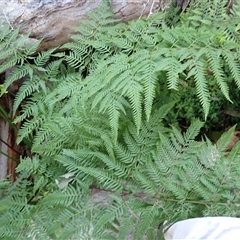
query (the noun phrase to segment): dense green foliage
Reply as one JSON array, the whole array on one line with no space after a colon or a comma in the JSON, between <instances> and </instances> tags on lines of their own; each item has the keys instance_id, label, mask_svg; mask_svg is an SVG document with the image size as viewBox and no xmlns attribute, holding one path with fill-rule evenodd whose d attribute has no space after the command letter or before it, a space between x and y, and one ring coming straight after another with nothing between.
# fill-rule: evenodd
<instances>
[{"instance_id":1,"label":"dense green foliage","mask_svg":"<svg viewBox=\"0 0 240 240\"><path fill-rule=\"evenodd\" d=\"M72 36L73 41L61 47L69 51L50 50L33 55L39 43L24 45L25 36L20 38L17 30L11 31L6 27L2 29L0 61L5 63L0 66L0 73L12 68L2 90L7 89L14 81L20 78L25 80L16 95L13 110L22 109L20 114L14 121L23 123L19 133L18 144L27 139L33 158L23 158L17 169L19 175L17 180L13 185L6 180L1 181L0 220L0 239L125 239L130 231L137 240L147 235L148 239L157 239L162 234L158 227L159 223L165 220L173 221L198 216L214 216L218 215L239 216L240 187L238 182L240 143L229 152L225 151L232 139L234 128L225 133L214 146L206 137L199 141L195 140L204 124L193 116L206 119L217 97L234 102L228 88L235 86L235 93L240 87L239 50L239 11L235 5L230 16L225 14L224 3L206 1L194 11L194 0L188 11L172 24L167 13L156 13L147 19L143 18L125 25L114 19L108 5L104 4L96 13L91 13L88 20L83 21L83 25L75 30L80 33ZM181 109L181 104L193 111L187 118L192 123L184 133L172 125L182 117L177 109ZM108 205L94 203L91 198L91 189L105 189L109 196Z\"/></svg>"}]
</instances>

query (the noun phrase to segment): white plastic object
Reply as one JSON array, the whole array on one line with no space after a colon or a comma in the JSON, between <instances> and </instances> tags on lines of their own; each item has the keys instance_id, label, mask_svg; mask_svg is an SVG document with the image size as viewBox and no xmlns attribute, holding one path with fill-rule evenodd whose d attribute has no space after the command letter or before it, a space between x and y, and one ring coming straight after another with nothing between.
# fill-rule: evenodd
<instances>
[{"instance_id":1,"label":"white plastic object","mask_svg":"<svg viewBox=\"0 0 240 240\"><path fill-rule=\"evenodd\" d=\"M205 217L201 218L196 218L180 221L173 224L164 234L165 240L177 240L181 239L192 240L217 240L215 239L224 240L235 240L240 239L240 218L226 217Z\"/></svg>"}]
</instances>

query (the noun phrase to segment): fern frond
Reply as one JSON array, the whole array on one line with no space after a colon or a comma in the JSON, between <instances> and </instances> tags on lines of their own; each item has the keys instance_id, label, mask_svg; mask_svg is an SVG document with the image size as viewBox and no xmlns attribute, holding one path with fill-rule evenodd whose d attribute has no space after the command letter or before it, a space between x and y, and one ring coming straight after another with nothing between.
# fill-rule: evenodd
<instances>
[{"instance_id":1,"label":"fern frond","mask_svg":"<svg viewBox=\"0 0 240 240\"><path fill-rule=\"evenodd\" d=\"M33 131L39 128L44 121L45 119L45 117L41 116L43 117L37 117L36 119L32 119L31 121L29 120L25 122L24 123L22 127L19 131L19 136L17 140L18 145L24 138L29 136Z\"/></svg>"},{"instance_id":2,"label":"fern frond","mask_svg":"<svg viewBox=\"0 0 240 240\"><path fill-rule=\"evenodd\" d=\"M71 51L66 57L66 59L70 66L72 66L74 68L78 68L83 65L84 61L83 61L86 57L87 49L83 49L85 50L81 50L81 54L79 54L79 52L77 52ZM82 55L83 52L84 55Z\"/></svg>"},{"instance_id":3,"label":"fern frond","mask_svg":"<svg viewBox=\"0 0 240 240\"><path fill-rule=\"evenodd\" d=\"M6 89L15 81L19 79L21 79L26 76L28 75L32 76L33 74L33 70L30 65L25 64L25 65L20 66L22 67L17 67L13 68L12 72L11 73L7 78L4 83L4 85Z\"/></svg>"},{"instance_id":4,"label":"fern frond","mask_svg":"<svg viewBox=\"0 0 240 240\"><path fill-rule=\"evenodd\" d=\"M11 56L13 57L9 57L8 60L1 64L0 69L0 73L4 72L9 69L15 66L21 58L20 58L16 56Z\"/></svg>"},{"instance_id":5,"label":"fern frond","mask_svg":"<svg viewBox=\"0 0 240 240\"><path fill-rule=\"evenodd\" d=\"M22 36L19 35L19 29L11 30L10 30L8 26L4 26L3 29L1 36L0 43L0 47L1 51L0 56L1 65L0 68L0 72L3 72L13 67L18 64L20 65L24 65L24 62L29 55L34 53L39 45L41 41L37 41L31 44L26 45L26 42L28 35ZM21 76L23 73L19 75Z\"/></svg>"},{"instance_id":6,"label":"fern frond","mask_svg":"<svg viewBox=\"0 0 240 240\"><path fill-rule=\"evenodd\" d=\"M19 233L19 229L25 229L26 225L28 224L28 220L26 214L23 214L20 216L19 212L9 211L8 214L5 214L0 217L0 221L1 225L0 229L1 231L0 235L1 239L10 239L17 238L21 237L24 233ZM13 225L12 223L14 222L15 224Z\"/></svg>"},{"instance_id":7,"label":"fern frond","mask_svg":"<svg viewBox=\"0 0 240 240\"><path fill-rule=\"evenodd\" d=\"M57 48L54 48L47 51L43 52L40 52L36 58L34 58L34 62L36 66L41 67L45 65L49 59L52 54ZM33 50L28 50L31 51ZM29 55L31 54L26 54Z\"/></svg>"},{"instance_id":8,"label":"fern frond","mask_svg":"<svg viewBox=\"0 0 240 240\"><path fill-rule=\"evenodd\" d=\"M207 118L210 106L210 95L208 90L207 89L207 81L205 77L204 68L204 63L199 60L198 60L189 72L188 75L188 77L192 76L194 77L196 86L197 94L199 98L205 114L205 118Z\"/></svg>"},{"instance_id":9,"label":"fern frond","mask_svg":"<svg viewBox=\"0 0 240 240\"><path fill-rule=\"evenodd\" d=\"M127 173L125 167L121 162L122 161L117 161L114 159L109 158L107 155L100 153L88 152L89 155L92 156L96 157L98 159L103 163L104 163L109 170L113 171L113 174L117 176L115 177L122 177L127 175Z\"/></svg>"},{"instance_id":10,"label":"fern frond","mask_svg":"<svg viewBox=\"0 0 240 240\"><path fill-rule=\"evenodd\" d=\"M235 58L235 54L232 52L228 50L222 52L223 56L229 67L232 75L239 89L240 89L240 68L238 62L238 58L239 57Z\"/></svg>"},{"instance_id":11,"label":"fern frond","mask_svg":"<svg viewBox=\"0 0 240 240\"><path fill-rule=\"evenodd\" d=\"M46 69L46 73L49 79L56 78L59 74L59 69L63 61L63 59L58 59L60 60L52 61L51 62L47 64Z\"/></svg>"},{"instance_id":12,"label":"fern frond","mask_svg":"<svg viewBox=\"0 0 240 240\"><path fill-rule=\"evenodd\" d=\"M120 144L121 143L116 142L113 147L114 147L114 151L116 155L117 158L121 160L120 161L129 166L132 166L136 163L134 163L134 158L132 153L127 150L127 148Z\"/></svg>"},{"instance_id":13,"label":"fern frond","mask_svg":"<svg viewBox=\"0 0 240 240\"><path fill-rule=\"evenodd\" d=\"M217 149L220 151L225 151L227 147L228 147L231 142L234 135L234 131L236 126L231 127L226 133L225 133L219 138L216 144Z\"/></svg>"},{"instance_id":14,"label":"fern frond","mask_svg":"<svg viewBox=\"0 0 240 240\"><path fill-rule=\"evenodd\" d=\"M152 111L153 101L156 93L155 92L157 83L157 79L156 68L155 64L152 60L151 58L146 61L145 60L145 65L141 70L141 74L140 81L143 81L143 92L144 104L144 108L146 116L147 121L149 121L151 112Z\"/></svg>"},{"instance_id":15,"label":"fern frond","mask_svg":"<svg viewBox=\"0 0 240 240\"><path fill-rule=\"evenodd\" d=\"M6 49L2 49L1 53L0 54L0 58L1 60L5 60L7 58L11 58L12 57L14 53L14 49L12 48L8 48ZM6 43L4 43L3 45L4 47Z\"/></svg>"},{"instance_id":16,"label":"fern frond","mask_svg":"<svg viewBox=\"0 0 240 240\"><path fill-rule=\"evenodd\" d=\"M130 89L127 93L128 99L129 97L129 102L130 102L133 113L134 121L137 128L138 133L140 128L142 116L142 95L141 93L143 90L142 86L137 82L133 79L129 81L132 83L130 83L131 91Z\"/></svg>"},{"instance_id":17,"label":"fern frond","mask_svg":"<svg viewBox=\"0 0 240 240\"><path fill-rule=\"evenodd\" d=\"M3 25L2 21L0 21L1 29L1 34L2 32L0 39L1 43L3 39L6 38L7 34L8 35L10 31L10 26L7 24ZM17 30L16 30L14 31L19 31Z\"/></svg>"},{"instance_id":18,"label":"fern frond","mask_svg":"<svg viewBox=\"0 0 240 240\"><path fill-rule=\"evenodd\" d=\"M126 239L127 237L134 227L134 223L133 219L128 216L129 217L124 218L122 221L122 223L119 230L118 239Z\"/></svg>"},{"instance_id":19,"label":"fern frond","mask_svg":"<svg viewBox=\"0 0 240 240\"><path fill-rule=\"evenodd\" d=\"M220 63L222 51L221 50L217 50L219 51L209 52L207 54L208 61L212 71L213 71L214 76L222 92L226 98L227 99L231 102L231 100L229 94L229 89L225 79L226 77L222 69L222 67Z\"/></svg>"},{"instance_id":20,"label":"fern frond","mask_svg":"<svg viewBox=\"0 0 240 240\"><path fill-rule=\"evenodd\" d=\"M139 223L137 228L135 232L134 231L134 236L133 238L134 240L141 239L146 233L149 228L153 226L152 225L154 221L155 217L156 217L159 215L159 211L158 207L154 204L154 205L147 207L146 207L145 211L143 211L140 217L140 223Z\"/></svg>"},{"instance_id":21,"label":"fern frond","mask_svg":"<svg viewBox=\"0 0 240 240\"><path fill-rule=\"evenodd\" d=\"M136 171L134 173L134 180L139 183L139 185L143 187L144 188L147 195L153 197L155 194L156 185L155 184L152 180L147 177L145 172L147 171L142 172Z\"/></svg>"},{"instance_id":22,"label":"fern frond","mask_svg":"<svg viewBox=\"0 0 240 240\"><path fill-rule=\"evenodd\" d=\"M197 119L189 126L189 127L186 132L185 134L184 132L184 138L185 142L189 143L190 141L195 139L198 135L200 133L200 129L204 126L204 123Z\"/></svg>"},{"instance_id":23,"label":"fern frond","mask_svg":"<svg viewBox=\"0 0 240 240\"><path fill-rule=\"evenodd\" d=\"M114 236L114 232L118 232L116 228L119 228L119 223L118 219L120 219L120 217L126 214L126 210L125 201L120 197L116 195L110 195L109 198L111 199L109 199L112 203L107 209L103 208L103 210L105 213L97 219L96 224L96 229L94 226L94 230L95 234L99 234L103 228L106 231L104 228L105 227L109 227L106 225L109 225L110 226L112 230L110 234ZM109 231L109 228L107 228L107 231Z\"/></svg>"},{"instance_id":24,"label":"fern frond","mask_svg":"<svg viewBox=\"0 0 240 240\"><path fill-rule=\"evenodd\" d=\"M119 102L115 100L116 101L112 102L112 106L110 106L108 110L110 125L112 130L112 134L114 138L115 142L117 140L118 132L118 124L120 115L120 111L118 110L122 107L120 105L119 107Z\"/></svg>"},{"instance_id":25,"label":"fern frond","mask_svg":"<svg viewBox=\"0 0 240 240\"><path fill-rule=\"evenodd\" d=\"M168 84L168 88L171 89L177 90L178 88L178 74L180 71L178 70L181 70L181 66L180 62L176 59L174 58L172 58L168 61L167 66L167 72Z\"/></svg>"},{"instance_id":26,"label":"fern frond","mask_svg":"<svg viewBox=\"0 0 240 240\"><path fill-rule=\"evenodd\" d=\"M50 206L59 205L70 206L73 202L78 200L80 195L81 195L81 192L71 186L66 187L68 188L64 188L64 192L59 190L49 194L41 201L43 201L42 204L45 204Z\"/></svg>"},{"instance_id":27,"label":"fern frond","mask_svg":"<svg viewBox=\"0 0 240 240\"><path fill-rule=\"evenodd\" d=\"M46 97L44 101L46 104L50 104L53 105L59 102L76 94L76 95L80 96L82 91L83 86L84 84L81 77L78 73L70 73L65 77L66 76L62 76L57 85Z\"/></svg>"},{"instance_id":28,"label":"fern frond","mask_svg":"<svg viewBox=\"0 0 240 240\"><path fill-rule=\"evenodd\" d=\"M82 167L79 166L77 169L97 179L97 180L105 189L109 189L114 191L118 191L122 189L123 185L123 182L119 179L114 177L113 178L111 173L106 171L102 171L98 169Z\"/></svg>"},{"instance_id":29,"label":"fern frond","mask_svg":"<svg viewBox=\"0 0 240 240\"><path fill-rule=\"evenodd\" d=\"M22 110L19 116L16 117L13 122L16 123L22 122L24 120L29 118L33 116L37 116L39 112L39 102L35 102L33 98L32 101L28 101L27 104L24 105Z\"/></svg>"},{"instance_id":30,"label":"fern frond","mask_svg":"<svg viewBox=\"0 0 240 240\"><path fill-rule=\"evenodd\" d=\"M24 50L22 54L24 55L22 56L29 56L35 53L37 50L40 44L40 41L35 41L37 42L33 42L33 43L28 45Z\"/></svg>"},{"instance_id":31,"label":"fern frond","mask_svg":"<svg viewBox=\"0 0 240 240\"><path fill-rule=\"evenodd\" d=\"M121 38L115 37L117 38L114 38L111 40L114 45L119 48L123 50L121 51L125 53L129 53L134 47L133 43L127 38L123 39L125 38Z\"/></svg>"},{"instance_id":32,"label":"fern frond","mask_svg":"<svg viewBox=\"0 0 240 240\"><path fill-rule=\"evenodd\" d=\"M16 111L19 106L25 98L31 95L35 92L38 92L44 89L46 82L37 77L33 78L35 79L29 79L23 83L21 87L17 93L16 96L13 108L14 111Z\"/></svg>"}]
</instances>

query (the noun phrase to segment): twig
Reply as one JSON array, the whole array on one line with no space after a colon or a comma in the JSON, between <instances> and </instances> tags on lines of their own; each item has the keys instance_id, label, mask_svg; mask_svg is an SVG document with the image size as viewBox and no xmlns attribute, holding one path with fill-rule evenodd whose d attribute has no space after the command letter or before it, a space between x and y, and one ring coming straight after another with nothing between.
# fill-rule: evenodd
<instances>
[{"instance_id":1,"label":"twig","mask_svg":"<svg viewBox=\"0 0 240 240\"><path fill-rule=\"evenodd\" d=\"M154 13L152 12L153 8L154 4L155 4L155 0L152 2L152 4L150 10L150 11L147 18L148 18Z\"/></svg>"},{"instance_id":2,"label":"twig","mask_svg":"<svg viewBox=\"0 0 240 240\"><path fill-rule=\"evenodd\" d=\"M143 3L143 9L139 18L140 19L141 19L145 9L146 9L146 7L148 4L150 0L148 0L147 3Z\"/></svg>"},{"instance_id":3,"label":"twig","mask_svg":"<svg viewBox=\"0 0 240 240\"><path fill-rule=\"evenodd\" d=\"M6 142L0 138L1 143L2 142L9 148L16 153L20 155L22 154L16 150L12 147Z\"/></svg>"},{"instance_id":4,"label":"twig","mask_svg":"<svg viewBox=\"0 0 240 240\"><path fill-rule=\"evenodd\" d=\"M15 30L14 29L7 17L4 11L3 12L4 16L7 22L11 28L11 30Z\"/></svg>"}]
</instances>

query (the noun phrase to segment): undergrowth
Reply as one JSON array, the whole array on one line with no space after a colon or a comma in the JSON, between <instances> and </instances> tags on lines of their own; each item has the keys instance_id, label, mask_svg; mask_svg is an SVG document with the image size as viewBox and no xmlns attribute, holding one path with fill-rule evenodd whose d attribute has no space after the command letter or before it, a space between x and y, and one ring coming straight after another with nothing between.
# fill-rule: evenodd
<instances>
[{"instance_id":1,"label":"undergrowth","mask_svg":"<svg viewBox=\"0 0 240 240\"><path fill-rule=\"evenodd\" d=\"M237 103L237 95L229 93L233 87L237 93L240 87L239 50L239 6L234 5L230 16L225 13L225 1L202 1L195 10L193 0L190 6L173 24L166 22L166 12L156 13L148 18L144 18L124 24L114 18L108 3L104 4L76 29L77 34L72 35L72 41L58 48L69 50L59 52L57 48L33 55L39 46L39 42L28 45L24 44L27 36L20 36L18 30L13 31L5 26L0 37L0 72L11 71L2 88L4 92L17 79L24 80L14 100L13 111L20 110L20 115L15 118L14 123L22 122L22 126L18 133L18 143L25 141L30 142L31 157L23 158L17 168L18 178L13 184L6 179L1 181L0 220L0 239L125 239L130 232L134 239L158 239L163 233L157 228L164 219L172 222L190 217L209 216L239 216L239 186L238 182L240 146L238 142L231 151L226 152L234 134L234 127L230 128L214 145L205 137L199 134L207 118L214 119L216 104ZM93 189L106 190L107 204L93 202L92 193ZM176 122L185 117L188 123L185 131L181 131Z\"/></svg>"}]
</instances>

